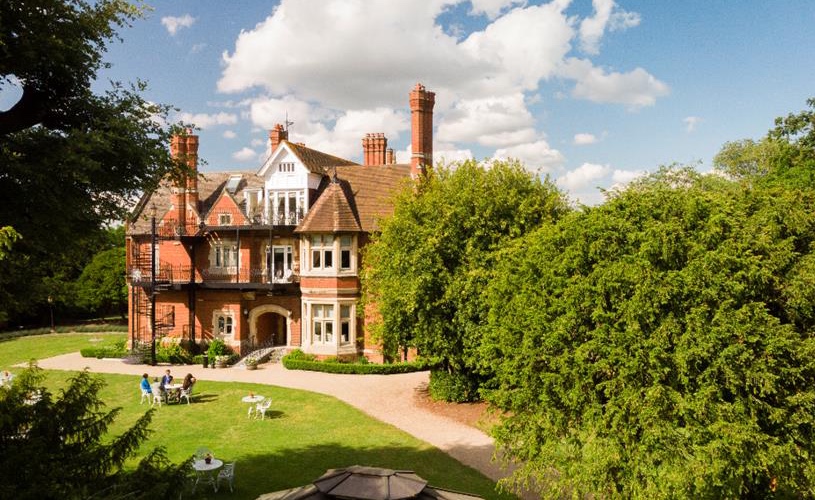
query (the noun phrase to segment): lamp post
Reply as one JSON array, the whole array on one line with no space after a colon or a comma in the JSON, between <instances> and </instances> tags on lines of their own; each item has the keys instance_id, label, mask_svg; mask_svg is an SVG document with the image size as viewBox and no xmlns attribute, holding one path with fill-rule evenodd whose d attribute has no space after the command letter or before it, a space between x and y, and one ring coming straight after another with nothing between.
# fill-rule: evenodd
<instances>
[{"instance_id":1,"label":"lamp post","mask_svg":"<svg viewBox=\"0 0 815 500\"><path fill-rule=\"evenodd\" d=\"M52 296L50 294L47 298L47 301L49 305L50 317L50 330L52 333L55 332L54 320L53 305L54 300Z\"/></svg>"}]
</instances>

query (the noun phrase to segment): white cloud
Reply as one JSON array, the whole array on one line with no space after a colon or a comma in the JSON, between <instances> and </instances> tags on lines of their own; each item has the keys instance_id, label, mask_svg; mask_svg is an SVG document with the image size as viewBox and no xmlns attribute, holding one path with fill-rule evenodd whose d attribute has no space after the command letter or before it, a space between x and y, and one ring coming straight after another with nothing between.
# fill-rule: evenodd
<instances>
[{"instance_id":1,"label":"white cloud","mask_svg":"<svg viewBox=\"0 0 815 500\"><path fill-rule=\"evenodd\" d=\"M227 130L223 132L222 136L226 139L233 139L237 137L237 135L234 131L230 130Z\"/></svg>"},{"instance_id":2,"label":"white cloud","mask_svg":"<svg viewBox=\"0 0 815 500\"><path fill-rule=\"evenodd\" d=\"M587 54L595 55L599 53L600 42L607 28L611 31L621 31L638 25L641 19L639 14L625 11L619 9L614 0L593 0L594 16L583 19L580 23L579 32L581 48Z\"/></svg>"},{"instance_id":3,"label":"white cloud","mask_svg":"<svg viewBox=\"0 0 815 500\"><path fill-rule=\"evenodd\" d=\"M587 187L605 177L611 172L610 166L589 163L585 163L576 169L558 177L556 181L559 186L571 191L575 191Z\"/></svg>"},{"instance_id":4,"label":"white cloud","mask_svg":"<svg viewBox=\"0 0 815 500\"><path fill-rule=\"evenodd\" d=\"M585 99L596 102L626 104L632 109L636 109L654 104L657 98L669 94L669 86L652 76L642 68L638 68L626 73L613 72L609 73L592 65L589 61L571 58L564 63L563 70L564 74L574 78L577 82L572 92L573 97Z\"/></svg>"},{"instance_id":5,"label":"white cloud","mask_svg":"<svg viewBox=\"0 0 815 500\"><path fill-rule=\"evenodd\" d=\"M598 141L597 137L593 134L589 133L579 133L574 135L573 142L576 145L588 145L596 143Z\"/></svg>"},{"instance_id":6,"label":"white cloud","mask_svg":"<svg viewBox=\"0 0 815 500\"><path fill-rule=\"evenodd\" d=\"M536 133L533 127L534 119L525 104L523 94L517 93L509 96L458 101L445 115L445 119L438 127L436 136L439 141L462 142L477 142L483 145L496 147L517 144L534 140Z\"/></svg>"},{"instance_id":7,"label":"white cloud","mask_svg":"<svg viewBox=\"0 0 815 500\"><path fill-rule=\"evenodd\" d=\"M384 132L390 141L403 140L410 125L406 105L408 91L420 80L437 95L434 116L437 142L450 145L435 152L450 151L452 156L471 154L471 147L499 148L496 154L518 157L536 168L550 169L564 162L562 154L548 145L530 108L544 106L542 86L555 79L575 82L572 97L596 102L621 104L633 108L652 105L669 87L640 67L624 73L597 68L590 61L567 58L577 44L595 41L598 49L603 33L638 25L640 16L620 10L611 0L596 0L591 23L566 12L571 0L554 0L542 5L529 5L526 0L470 0L470 15L486 16L487 22L465 34L441 25L439 18L447 9L466 3L462 0L394 0L386 2L350 2L346 0L282 0L266 19L236 37L234 48L223 53L223 69L218 84L219 92L248 94L250 99L234 104L246 108L246 119L265 130L289 118L291 139L342 157L359 158L363 133Z\"/></svg>"},{"instance_id":8,"label":"white cloud","mask_svg":"<svg viewBox=\"0 0 815 500\"><path fill-rule=\"evenodd\" d=\"M696 127L702 120L700 117L694 116L689 116L683 119L683 123L684 123L686 128L686 132L691 133L695 131Z\"/></svg>"},{"instance_id":9,"label":"white cloud","mask_svg":"<svg viewBox=\"0 0 815 500\"><path fill-rule=\"evenodd\" d=\"M495 19L504 9L513 7L520 4L525 4L527 0L471 0L472 7L470 13L472 15L477 15L484 14L490 20Z\"/></svg>"},{"instance_id":10,"label":"white cloud","mask_svg":"<svg viewBox=\"0 0 815 500\"><path fill-rule=\"evenodd\" d=\"M233 125L237 123L237 116L234 114L222 112L215 114L200 113L196 114L185 112L176 114L176 119L196 126L204 129L220 125Z\"/></svg>"},{"instance_id":11,"label":"white cloud","mask_svg":"<svg viewBox=\"0 0 815 500\"><path fill-rule=\"evenodd\" d=\"M182 16L167 16L161 18L161 23L167 30L171 36L175 36L179 29L184 28L189 28L194 24L195 20L190 14L185 14Z\"/></svg>"},{"instance_id":12,"label":"white cloud","mask_svg":"<svg viewBox=\"0 0 815 500\"><path fill-rule=\"evenodd\" d=\"M533 142L495 150L494 159L507 159L511 158L519 160L528 170L536 172L551 172L557 167L562 164L564 159L562 154L557 149L552 149L544 139Z\"/></svg>"},{"instance_id":13,"label":"white cloud","mask_svg":"<svg viewBox=\"0 0 815 500\"><path fill-rule=\"evenodd\" d=\"M254 150L248 147L245 147L240 150L232 154L232 158L238 161L242 162L246 162L258 159L258 153Z\"/></svg>"},{"instance_id":14,"label":"white cloud","mask_svg":"<svg viewBox=\"0 0 815 500\"><path fill-rule=\"evenodd\" d=\"M195 44L191 47L190 52L194 54L198 53L202 51L207 47L207 43L197 43L199 44Z\"/></svg>"},{"instance_id":15,"label":"white cloud","mask_svg":"<svg viewBox=\"0 0 815 500\"><path fill-rule=\"evenodd\" d=\"M620 186L625 185L636 179L645 175L647 175L647 171L643 170L619 170L615 169L612 174L611 179L615 186Z\"/></svg>"}]
</instances>

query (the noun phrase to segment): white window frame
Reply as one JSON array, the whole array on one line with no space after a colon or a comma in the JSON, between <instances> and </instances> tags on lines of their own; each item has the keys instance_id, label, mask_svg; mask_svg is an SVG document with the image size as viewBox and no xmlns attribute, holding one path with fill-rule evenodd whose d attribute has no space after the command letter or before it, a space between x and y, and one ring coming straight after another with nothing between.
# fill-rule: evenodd
<instances>
[{"instance_id":1,"label":"white window frame","mask_svg":"<svg viewBox=\"0 0 815 500\"><path fill-rule=\"evenodd\" d=\"M287 221L293 225L292 217L297 221L298 214L302 217L306 214L305 201L305 190L299 189L291 189L287 190L275 190L270 193L270 219L280 224L280 221Z\"/></svg>"},{"instance_id":2,"label":"white window frame","mask_svg":"<svg viewBox=\"0 0 815 500\"><path fill-rule=\"evenodd\" d=\"M355 331L354 310L355 308L353 304L347 304L339 303L339 321L338 342L340 346L350 345L355 342L355 333L351 334ZM343 330L346 325L347 329L348 338L344 339ZM346 309L348 313L346 317L343 313Z\"/></svg>"},{"instance_id":3,"label":"white window frame","mask_svg":"<svg viewBox=\"0 0 815 500\"><path fill-rule=\"evenodd\" d=\"M234 312L230 310L219 310L213 312L213 320L212 327L213 337L224 339L234 339L235 331L237 325Z\"/></svg>"},{"instance_id":4,"label":"white window frame","mask_svg":"<svg viewBox=\"0 0 815 500\"><path fill-rule=\"evenodd\" d=\"M212 255L211 257L212 267L218 269L228 269L233 270L237 269L239 258L239 250L235 242L227 241L223 241L215 244L212 247Z\"/></svg>"},{"instance_id":5,"label":"white window frame","mask_svg":"<svg viewBox=\"0 0 815 500\"><path fill-rule=\"evenodd\" d=\"M340 235L339 237L334 239L338 242L339 250L338 255L339 257L338 262L340 272L346 272L353 271L355 267L355 252L354 237L351 235ZM343 253L347 253L348 257L348 266L343 266ZM343 242L347 239L347 245Z\"/></svg>"},{"instance_id":6,"label":"white window frame","mask_svg":"<svg viewBox=\"0 0 815 500\"><path fill-rule=\"evenodd\" d=\"M309 256L308 263L311 270L333 271L335 268L335 243L336 239L333 234L313 234L309 236ZM326 265L329 256L331 261L330 265Z\"/></svg>"},{"instance_id":7,"label":"white window frame","mask_svg":"<svg viewBox=\"0 0 815 500\"><path fill-rule=\"evenodd\" d=\"M222 226L227 226L232 224L232 214L230 213L221 213L218 215L219 225Z\"/></svg>"},{"instance_id":8,"label":"white window frame","mask_svg":"<svg viewBox=\"0 0 815 500\"><path fill-rule=\"evenodd\" d=\"M294 258L293 255L293 245L267 245L267 251L269 255L266 262L266 266L268 274L275 281L286 282L290 281L293 271ZM283 257L283 267L278 270L275 264L275 255L277 250L281 250ZM278 271L280 272L278 276Z\"/></svg>"},{"instance_id":9,"label":"white window frame","mask_svg":"<svg viewBox=\"0 0 815 500\"><path fill-rule=\"evenodd\" d=\"M312 330L312 345L335 345L335 337L336 333L335 324L335 320L336 304L315 303L310 306L311 314L310 322Z\"/></svg>"}]
</instances>

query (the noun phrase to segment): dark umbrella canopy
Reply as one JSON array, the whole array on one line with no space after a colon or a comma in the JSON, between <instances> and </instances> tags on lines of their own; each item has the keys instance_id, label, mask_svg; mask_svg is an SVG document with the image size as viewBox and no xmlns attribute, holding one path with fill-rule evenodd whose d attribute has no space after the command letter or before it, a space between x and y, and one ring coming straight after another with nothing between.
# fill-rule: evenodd
<instances>
[{"instance_id":1,"label":"dark umbrella canopy","mask_svg":"<svg viewBox=\"0 0 815 500\"><path fill-rule=\"evenodd\" d=\"M352 466L342 469L331 470L313 483L320 492L331 496L343 498L352 498L364 500L396 500L412 498L419 495L428 483L411 471L398 471L387 469L358 466Z\"/></svg>"},{"instance_id":2,"label":"dark umbrella canopy","mask_svg":"<svg viewBox=\"0 0 815 500\"><path fill-rule=\"evenodd\" d=\"M256 500L326 500L339 499L384 500L414 499L419 500L483 500L477 496L428 486L426 481L412 471L396 470L361 466L357 465L340 469L331 469L311 484L287 490L262 495Z\"/></svg>"}]
</instances>

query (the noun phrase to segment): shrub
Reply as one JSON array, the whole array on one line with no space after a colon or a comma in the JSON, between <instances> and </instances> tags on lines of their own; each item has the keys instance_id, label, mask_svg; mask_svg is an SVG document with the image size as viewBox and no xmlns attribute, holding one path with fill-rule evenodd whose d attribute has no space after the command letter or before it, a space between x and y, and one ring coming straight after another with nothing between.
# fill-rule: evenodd
<instances>
[{"instance_id":1,"label":"shrub","mask_svg":"<svg viewBox=\"0 0 815 500\"><path fill-rule=\"evenodd\" d=\"M128 355L128 351L124 347L124 345L115 345L117 346L99 347L94 347L84 348L80 350L81 357L92 358L96 358L100 359L105 358L123 358Z\"/></svg>"},{"instance_id":2,"label":"shrub","mask_svg":"<svg viewBox=\"0 0 815 500\"><path fill-rule=\"evenodd\" d=\"M156 357L158 362L177 364L191 364L193 361L192 355L186 350L178 344L173 343L171 344L161 345L157 346Z\"/></svg>"},{"instance_id":3,"label":"shrub","mask_svg":"<svg viewBox=\"0 0 815 500\"><path fill-rule=\"evenodd\" d=\"M358 363L315 361L313 356L297 350L282 358L282 363L287 369L296 370L304 370L343 374L389 374L406 373L425 370L427 366L425 361L417 361L401 363L388 364ZM309 357L312 359L305 359Z\"/></svg>"},{"instance_id":4,"label":"shrub","mask_svg":"<svg viewBox=\"0 0 815 500\"><path fill-rule=\"evenodd\" d=\"M443 370L432 370L430 374L429 386L428 387L430 395L433 399L457 403L477 401L480 399L476 383L465 375L453 373Z\"/></svg>"},{"instance_id":5,"label":"shrub","mask_svg":"<svg viewBox=\"0 0 815 500\"><path fill-rule=\"evenodd\" d=\"M223 356L232 354L232 350L228 347L222 339L216 338L209 343L207 351L208 356L212 359L214 359L218 356Z\"/></svg>"}]
</instances>

